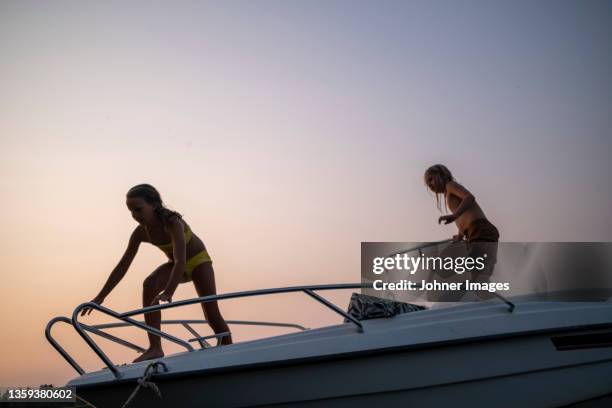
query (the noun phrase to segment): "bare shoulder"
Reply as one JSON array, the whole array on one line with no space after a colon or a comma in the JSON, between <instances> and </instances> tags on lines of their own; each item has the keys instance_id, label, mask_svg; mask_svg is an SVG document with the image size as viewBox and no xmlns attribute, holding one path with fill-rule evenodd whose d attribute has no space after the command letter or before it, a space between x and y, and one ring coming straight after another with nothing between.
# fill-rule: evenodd
<instances>
[{"instance_id":1,"label":"bare shoulder","mask_svg":"<svg viewBox=\"0 0 612 408\"><path fill-rule=\"evenodd\" d=\"M468 190L463 186L455 181L450 181L446 184L446 188L449 193L453 194L462 198L472 195L469 190Z\"/></svg>"},{"instance_id":2,"label":"bare shoulder","mask_svg":"<svg viewBox=\"0 0 612 408\"><path fill-rule=\"evenodd\" d=\"M187 225L184 220L180 217L176 215L171 215L167 220L167 226L168 232L175 231L182 231L186 229L187 229Z\"/></svg>"},{"instance_id":3,"label":"bare shoulder","mask_svg":"<svg viewBox=\"0 0 612 408\"><path fill-rule=\"evenodd\" d=\"M446 185L447 188L464 188L461 184L453 180L450 180Z\"/></svg>"},{"instance_id":4,"label":"bare shoulder","mask_svg":"<svg viewBox=\"0 0 612 408\"><path fill-rule=\"evenodd\" d=\"M143 226L139 224L134 230L131 235L130 240L136 243L143 242L149 242L148 236Z\"/></svg>"}]
</instances>

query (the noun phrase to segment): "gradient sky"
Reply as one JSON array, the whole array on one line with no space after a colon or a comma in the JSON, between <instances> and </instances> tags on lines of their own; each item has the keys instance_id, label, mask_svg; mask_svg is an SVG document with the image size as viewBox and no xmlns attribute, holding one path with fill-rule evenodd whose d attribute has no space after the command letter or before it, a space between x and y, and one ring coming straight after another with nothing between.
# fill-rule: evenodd
<instances>
[{"instance_id":1,"label":"gradient sky","mask_svg":"<svg viewBox=\"0 0 612 408\"><path fill-rule=\"evenodd\" d=\"M142 181L156 185L168 206L179 211L206 244L214 260L218 292L307 284L359 282L360 241L422 241L444 239L455 233L452 226L437 226L438 211L421 178L426 166L444 162L474 195L505 241L612 241L611 133L612 91L612 2L608 1L330 1L156 2L0 1L0 226L1 289L0 385L62 384L76 374L44 340L44 325L53 316L66 315L96 294L119 259L135 224L125 206L125 192ZM310 326L336 323L340 320L301 295L279 295L269 300L242 300L221 303L225 318L294 321ZM118 311L139 308L142 280L165 259L160 251L145 243L127 275L104 304ZM54 331L88 371L103 366L68 327ZM137 355L110 347L115 362L131 361ZM192 308L163 316L202 317L201 309ZM175 300L196 296L190 284L179 287ZM236 329L236 340L248 339L259 331ZM334 297L343 308L348 302L349 290ZM131 338L144 346L145 333L136 331ZM97 316L85 319L88 323L104 320Z\"/></svg>"}]
</instances>

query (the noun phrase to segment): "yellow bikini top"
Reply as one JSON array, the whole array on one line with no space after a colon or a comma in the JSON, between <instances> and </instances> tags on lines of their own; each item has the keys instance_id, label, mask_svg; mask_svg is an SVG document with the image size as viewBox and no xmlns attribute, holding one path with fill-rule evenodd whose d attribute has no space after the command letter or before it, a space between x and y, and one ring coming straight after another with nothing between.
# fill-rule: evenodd
<instances>
[{"instance_id":1,"label":"yellow bikini top","mask_svg":"<svg viewBox=\"0 0 612 408\"><path fill-rule=\"evenodd\" d=\"M149 241L152 245L156 246L162 250L168 257L169 259L173 259L173 246L172 242L165 244L154 244L151 242L150 234L149 236L148 230L145 225L145 231L149 240ZM187 224L184 233L185 244L188 244L190 241L192 236L192 232L189 226Z\"/></svg>"}]
</instances>

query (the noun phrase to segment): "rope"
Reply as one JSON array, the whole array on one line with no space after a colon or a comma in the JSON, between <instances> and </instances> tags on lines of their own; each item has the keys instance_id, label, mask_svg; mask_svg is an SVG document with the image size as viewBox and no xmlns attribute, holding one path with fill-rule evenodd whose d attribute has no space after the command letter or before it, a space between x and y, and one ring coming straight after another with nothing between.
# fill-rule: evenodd
<instances>
[{"instance_id":1,"label":"rope","mask_svg":"<svg viewBox=\"0 0 612 408\"><path fill-rule=\"evenodd\" d=\"M97 408L97 407L83 398L75 394L75 395L77 399L82 401L85 404L93 408Z\"/></svg>"},{"instance_id":2,"label":"rope","mask_svg":"<svg viewBox=\"0 0 612 408\"><path fill-rule=\"evenodd\" d=\"M123 405L122 408L126 408L141 388L149 388L153 390L160 399L162 395L157 385L153 382L149 381L152 376L159 373L158 368L159 366L163 367L163 371L167 372L168 371L167 367L164 363L159 361L156 361L149 364L145 369L144 374L141 378L137 379L138 384L130 396Z\"/></svg>"}]
</instances>

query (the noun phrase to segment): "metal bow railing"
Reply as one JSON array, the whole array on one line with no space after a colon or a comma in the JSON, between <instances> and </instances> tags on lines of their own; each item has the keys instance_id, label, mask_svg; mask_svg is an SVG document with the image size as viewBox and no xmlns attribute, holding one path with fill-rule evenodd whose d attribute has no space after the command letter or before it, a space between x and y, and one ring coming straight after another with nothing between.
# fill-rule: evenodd
<instances>
[{"instance_id":1,"label":"metal bow railing","mask_svg":"<svg viewBox=\"0 0 612 408\"><path fill-rule=\"evenodd\" d=\"M199 303L204 303L227 299L283 293L298 292L303 292L324 305L357 326L359 332L363 332L363 326L359 321L328 300L316 293L314 291L365 288L371 287L371 284L343 284L299 286L244 291L206 296L146 307L122 313L117 312L93 302L89 302L78 305L73 312L71 319L61 316L51 319L45 328L45 336L50 343L71 366L82 376L85 372L57 341L51 336L51 329L58 322L69 323L85 341L110 370L117 379L121 377L121 373L110 359L92 339L87 332L92 333L139 352L143 352L144 348L100 330L106 328L133 326L157 335L184 347L190 352L195 350L188 342L198 341L202 348L210 346L205 339L215 337L219 338L230 334L222 333L209 336L201 336L189 325L193 323L205 323L207 320L168 320L161 323L166 324L181 324L196 338L185 341L130 317L136 315ZM79 313L86 308L91 308L122 321L122 323L110 323L90 326L78 321ZM297 324L285 323L227 320L227 324L242 324L290 327L302 330L308 329Z\"/></svg>"}]
</instances>

